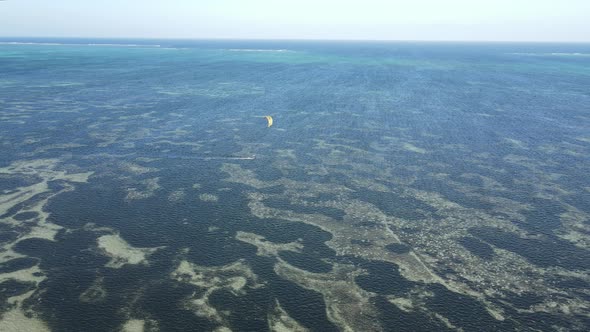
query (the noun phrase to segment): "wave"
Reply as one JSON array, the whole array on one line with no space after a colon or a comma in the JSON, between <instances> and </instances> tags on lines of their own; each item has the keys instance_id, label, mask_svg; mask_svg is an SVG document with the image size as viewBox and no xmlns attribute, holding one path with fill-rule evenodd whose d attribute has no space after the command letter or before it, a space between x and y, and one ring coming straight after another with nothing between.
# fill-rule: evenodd
<instances>
[{"instance_id":1,"label":"wave","mask_svg":"<svg viewBox=\"0 0 590 332\"><path fill-rule=\"evenodd\" d=\"M34 42L0 42L0 45L48 45L52 46L67 45L65 44L56 43L42 42L38 42L40 43Z\"/></svg>"},{"instance_id":2,"label":"wave","mask_svg":"<svg viewBox=\"0 0 590 332\"><path fill-rule=\"evenodd\" d=\"M160 48L161 46L162 45L155 44L151 45L137 44L123 44L103 43L93 43L91 44L86 44L84 45L91 46L103 46L122 47L141 47Z\"/></svg>"},{"instance_id":3,"label":"wave","mask_svg":"<svg viewBox=\"0 0 590 332\"><path fill-rule=\"evenodd\" d=\"M581 57L590 57L590 53L584 53L574 52L570 53L562 52L554 52L550 53L506 53L510 55L529 56L562 56Z\"/></svg>"},{"instance_id":4,"label":"wave","mask_svg":"<svg viewBox=\"0 0 590 332\"><path fill-rule=\"evenodd\" d=\"M152 44L130 44L108 43L64 43L42 42L0 42L0 45L30 45L53 46L92 46L115 47L135 47L156 48L160 48L162 45Z\"/></svg>"},{"instance_id":5,"label":"wave","mask_svg":"<svg viewBox=\"0 0 590 332\"><path fill-rule=\"evenodd\" d=\"M280 52L278 53L285 52L293 52L292 50L284 49L248 49L234 48L232 49L227 49L227 51L236 52Z\"/></svg>"},{"instance_id":6,"label":"wave","mask_svg":"<svg viewBox=\"0 0 590 332\"><path fill-rule=\"evenodd\" d=\"M550 55L557 56L590 56L590 54L588 53L550 53Z\"/></svg>"}]
</instances>

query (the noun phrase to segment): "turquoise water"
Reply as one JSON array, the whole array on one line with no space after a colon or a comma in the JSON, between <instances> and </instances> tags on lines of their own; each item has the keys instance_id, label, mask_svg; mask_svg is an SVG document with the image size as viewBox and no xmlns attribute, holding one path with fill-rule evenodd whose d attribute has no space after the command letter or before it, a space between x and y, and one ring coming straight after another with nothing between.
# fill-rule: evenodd
<instances>
[{"instance_id":1,"label":"turquoise water","mask_svg":"<svg viewBox=\"0 0 590 332\"><path fill-rule=\"evenodd\" d=\"M0 329L72 331L320 330L389 331L586 330L590 322L590 181L588 175L590 160L590 44L521 44L138 40L22 39L3 39L0 48ZM267 128L266 115L273 116L274 125Z\"/></svg>"}]
</instances>

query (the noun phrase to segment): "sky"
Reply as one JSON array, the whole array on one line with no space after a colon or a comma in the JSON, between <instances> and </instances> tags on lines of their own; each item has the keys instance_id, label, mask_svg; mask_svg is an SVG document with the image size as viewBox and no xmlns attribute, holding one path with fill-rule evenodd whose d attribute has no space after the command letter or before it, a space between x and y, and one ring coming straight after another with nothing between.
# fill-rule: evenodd
<instances>
[{"instance_id":1,"label":"sky","mask_svg":"<svg viewBox=\"0 0 590 332\"><path fill-rule=\"evenodd\" d=\"M0 37L90 37L115 38L266 39L392 40L471 41L539 41L590 42L590 0L341 0L102 0L98 1L78 0L0 0Z\"/></svg>"}]
</instances>

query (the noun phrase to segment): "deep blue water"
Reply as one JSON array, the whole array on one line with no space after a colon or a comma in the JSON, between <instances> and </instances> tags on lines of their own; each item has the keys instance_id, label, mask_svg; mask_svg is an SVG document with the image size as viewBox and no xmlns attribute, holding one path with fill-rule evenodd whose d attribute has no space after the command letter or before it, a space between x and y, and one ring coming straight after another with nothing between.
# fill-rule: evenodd
<instances>
[{"instance_id":1,"label":"deep blue water","mask_svg":"<svg viewBox=\"0 0 590 332\"><path fill-rule=\"evenodd\" d=\"M0 256L0 311L22 310L56 331L117 331L130 319L142 320L146 330L179 331L212 330L223 327L238 331L267 331L278 307L301 326L314 330L389 330L428 331L461 328L466 331L587 329L590 323L590 166L590 45L586 44L165 40L113 40L1 38L0 55L0 245L13 256ZM97 244L104 235L118 235L134 248L157 248L143 261L111 266L111 255ZM183 261L200 267L193 279L175 272ZM264 237L262 246L276 248L267 253L241 237L244 233ZM60 226L53 238L41 236L34 230L49 223ZM93 172L87 182L76 182L59 174ZM38 281L8 274L37 267ZM437 277L425 280L409 272L420 265ZM15 308L8 300L31 291ZM242 287L229 286L238 277L247 281ZM265 115L274 117L274 125L267 129ZM48 215L46 221L36 207L40 204ZM207 295L206 304L190 304ZM47 180L47 188L32 187ZM351 293L368 300L362 304ZM348 283L343 292L338 283Z\"/></svg>"}]
</instances>

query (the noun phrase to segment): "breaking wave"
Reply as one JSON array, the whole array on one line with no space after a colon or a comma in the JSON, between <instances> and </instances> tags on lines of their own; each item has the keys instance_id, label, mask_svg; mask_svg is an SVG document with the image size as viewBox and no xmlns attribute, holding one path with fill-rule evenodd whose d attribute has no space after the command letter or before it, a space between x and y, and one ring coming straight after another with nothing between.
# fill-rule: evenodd
<instances>
[{"instance_id":1,"label":"breaking wave","mask_svg":"<svg viewBox=\"0 0 590 332\"><path fill-rule=\"evenodd\" d=\"M279 53L286 52L293 52L292 50L284 49L246 49L234 48L232 49L227 49L227 51L236 52L275 52Z\"/></svg>"},{"instance_id":2,"label":"breaking wave","mask_svg":"<svg viewBox=\"0 0 590 332\"><path fill-rule=\"evenodd\" d=\"M556 56L569 57L567 56L574 57L590 57L590 53L580 53L576 52L572 53L562 52L554 52L550 53L506 53L510 55L529 56Z\"/></svg>"},{"instance_id":3,"label":"breaking wave","mask_svg":"<svg viewBox=\"0 0 590 332\"><path fill-rule=\"evenodd\" d=\"M93 46L116 47L141 47L156 48L160 48L162 45L152 44L130 44L108 43L64 43L42 42L0 42L0 45L31 45L54 46Z\"/></svg>"}]
</instances>

